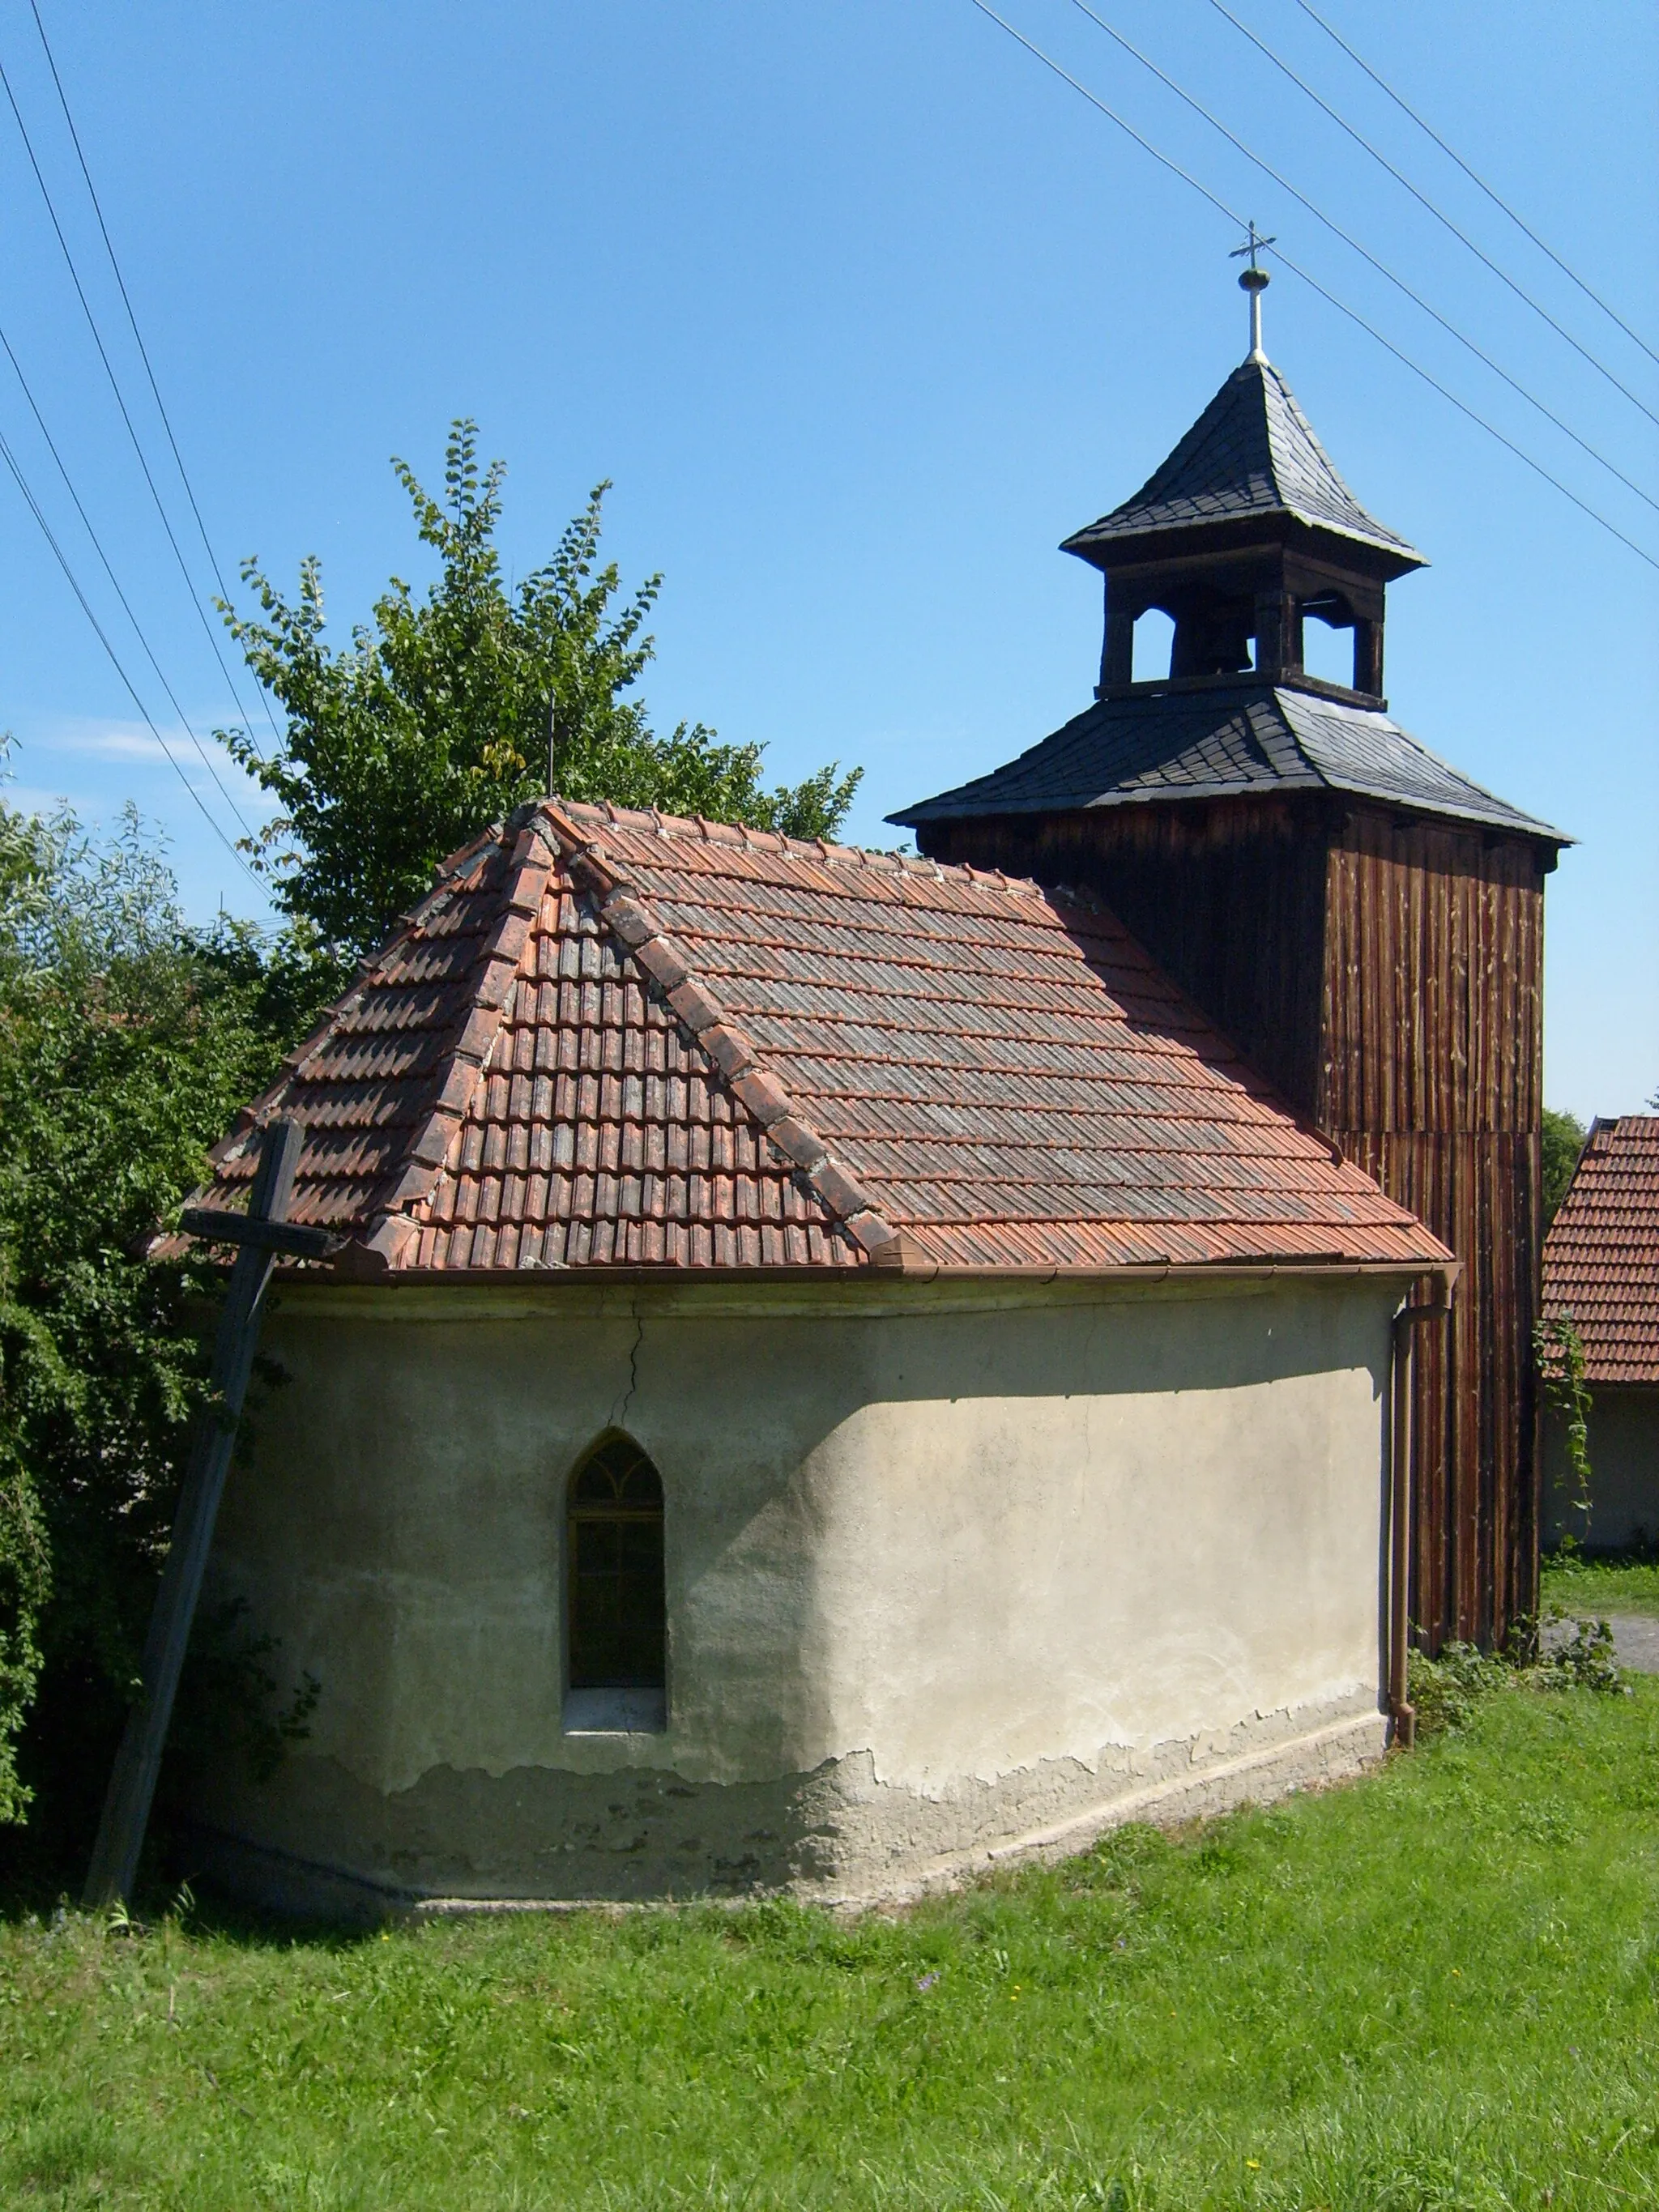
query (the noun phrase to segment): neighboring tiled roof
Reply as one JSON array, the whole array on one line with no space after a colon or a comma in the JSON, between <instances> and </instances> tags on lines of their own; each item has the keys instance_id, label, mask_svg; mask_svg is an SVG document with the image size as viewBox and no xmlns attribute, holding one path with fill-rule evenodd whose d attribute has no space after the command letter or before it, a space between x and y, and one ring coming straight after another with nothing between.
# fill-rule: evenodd
<instances>
[{"instance_id":1,"label":"neighboring tiled roof","mask_svg":"<svg viewBox=\"0 0 1659 2212\"><path fill-rule=\"evenodd\" d=\"M1379 710L1364 708L1246 674L1235 685L1103 699L1005 767L890 817L902 825L994 814L1065 811L1183 798L1207 798L1297 788L1333 789L1566 843L1564 834L1509 805L1445 763Z\"/></svg>"},{"instance_id":2,"label":"neighboring tiled roof","mask_svg":"<svg viewBox=\"0 0 1659 2212\"><path fill-rule=\"evenodd\" d=\"M1232 373L1193 426L1142 489L1118 508L1063 541L1063 549L1087 559L1099 548L1187 525L1281 514L1384 550L1405 566L1421 566L1424 556L1364 510L1337 473L1279 371L1264 361L1248 360Z\"/></svg>"},{"instance_id":3,"label":"neighboring tiled roof","mask_svg":"<svg viewBox=\"0 0 1659 2212\"><path fill-rule=\"evenodd\" d=\"M1585 1346L1587 1379L1592 1383L1659 1383L1659 1115L1629 1115L1595 1123L1544 1246L1544 1312L1552 1319L1571 1316Z\"/></svg>"},{"instance_id":4,"label":"neighboring tiled roof","mask_svg":"<svg viewBox=\"0 0 1659 2212\"><path fill-rule=\"evenodd\" d=\"M217 1156L214 1196L237 1204L252 1174L254 1122L288 1113L307 1124L293 1215L349 1234L347 1269L504 1271L530 1267L968 1266L1033 1270L1307 1258L1434 1266L1449 1256L1426 1230L1294 1121L1108 913L996 875L647 815L542 804L461 854Z\"/></svg>"}]
</instances>

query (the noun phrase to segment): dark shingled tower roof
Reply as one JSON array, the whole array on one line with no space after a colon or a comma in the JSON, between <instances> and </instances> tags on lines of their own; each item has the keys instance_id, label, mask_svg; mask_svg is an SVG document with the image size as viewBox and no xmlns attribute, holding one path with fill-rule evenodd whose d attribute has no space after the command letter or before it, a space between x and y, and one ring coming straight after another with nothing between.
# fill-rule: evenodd
<instances>
[{"instance_id":1,"label":"dark shingled tower roof","mask_svg":"<svg viewBox=\"0 0 1659 2212\"><path fill-rule=\"evenodd\" d=\"M1382 712L1269 682L1246 672L1232 685L1100 700L1039 744L986 775L902 810L888 818L908 828L945 820L1237 796L1294 789L1332 790L1565 845L1566 835L1500 799L1445 763Z\"/></svg>"},{"instance_id":2,"label":"dark shingled tower roof","mask_svg":"<svg viewBox=\"0 0 1659 2212\"><path fill-rule=\"evenodd\" d=\"M1565 833L1511 805L1452 767L1389 717L1383 697L1311 678L1298 663L1293 665L1139 681L1111 679L1105 665L1095 702L1051 734L989 773L889 815L890 822L916 830L951 821L1325 790L1564 845ZM1170 603L1144 584L1167 570L1187 590L1210 555L1226 589L1242 589L1226 566L1274 540L1321 582L1327 574L1378 594L1370 620L1381 640L1381 583L1426 563L1422 554L1368 514L1342 481L1279 369L1254 347L1145 485L1116 509L1064 540L1061 548L1109 574L1108 660L1112 652L1110 612L1121 576L1130 576L1128 616ZM1289 568L1254 580L1301 596L1309 588Z\"/></svg>"},{"instance_id":3,"label":"dark shingled tower roof","mask_svg":"<svg viewBox=\"0 0 1659 2212\"><path fill-rule=\"evenodd\" d=\"M1063 541L1063 549L1091 562L1121 543L1193 525L1282 515L1375 549L1391 557L1399 572L1425 565L1425 556L1364 511L1339 475L1279 371L1265 359L1250 358L1233 371L1195 422L1139 491L1112 512Z\"/></svg>"}]
</instances>

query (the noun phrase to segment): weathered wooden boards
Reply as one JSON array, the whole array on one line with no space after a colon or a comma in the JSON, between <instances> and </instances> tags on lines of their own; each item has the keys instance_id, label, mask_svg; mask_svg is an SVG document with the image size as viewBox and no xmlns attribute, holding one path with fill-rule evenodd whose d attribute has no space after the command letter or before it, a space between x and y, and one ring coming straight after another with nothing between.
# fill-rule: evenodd
<instances>
[{"instance_id":1,"label":"weathered wooden boards","mask_svg":"<svg viewBox=\"0 0 1659 2212\"><path fill-rule=\"evenodd\" d=\"M1528 841L1351 809L1329 852L1327 897L1325 1063L1316 1114L1346 1152L1439 1233L1465 1263L1449 1333L1438 1345L1420 1346L1415 1428L1414 1615L1437 1645L1448 1636L1500 1643L1516 1615L1535 1610L1538 1496L1535 1376L1531 1348L1540 1273L1543 867L1540 848Z\"/></svg>"}]
</instances>

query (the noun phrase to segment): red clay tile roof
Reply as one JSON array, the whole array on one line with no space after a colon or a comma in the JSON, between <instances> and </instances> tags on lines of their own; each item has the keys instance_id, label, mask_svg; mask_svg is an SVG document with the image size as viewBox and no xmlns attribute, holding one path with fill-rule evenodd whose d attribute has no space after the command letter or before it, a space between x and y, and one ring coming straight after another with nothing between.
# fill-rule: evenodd
<instances>
[{"instance_id":1,"label":"red clay tile roof","mask_svg":"<svg viewBox=\"0 0 1659 2212\"><path fill-rule=\"evenodd\" d=\"M1659 1383L1659 1115L1629 1115L1595 1123L1544 1247L1544 1311L1547 1318L1571 1317L1585 1346L1587 1379L1592 1383Z\"/></svg>"},{"instance_id":2,"label":"red clay tile roof","mask_svg":"<svg viewBox=\"0 0 1659 2212\"><path fill-rule=\"evenodd\" d=\"M995 875L662 817L543 803L463 852L216 1156L215 1199L237 1204L252 1174L254 1124L283 1112L307 1123L293 1217L349 1233L347 1270L949 1266L1038 1270L1300 1259L1437 1266L1450 1256L1428 1231L1294 1121L1107 911Z\"/></svg>"}]
</instances>

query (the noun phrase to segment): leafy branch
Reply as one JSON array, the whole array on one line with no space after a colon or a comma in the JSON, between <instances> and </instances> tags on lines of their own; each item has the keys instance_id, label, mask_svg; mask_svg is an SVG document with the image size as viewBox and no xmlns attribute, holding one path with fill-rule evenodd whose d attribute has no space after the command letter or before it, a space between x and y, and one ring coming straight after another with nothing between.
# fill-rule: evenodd
<instances>
[{"instance_id":1,"label":"leafy branch","mask_svg":"<svg viewBox=\"0 0 1659 2212\"><path fill-rule=\"evenodd\" d=\"M1546 1398L1564 1418L1571 1504L1583 1516L1583 1533L1588 1535L1591 1510L1591 1470L1589 1450L1588 1417L1594 1401L1586 1382L1586 1358L1583 1343L1570 1313L1539 1320L1534 1329L1534 1351Z\"/></svg>"},{"instance_id":2,"label":"leafy branch","mask_svg":"<svg viewBox=\"0 0 1659 2212\"><path fill-rule=\"evenodd\" d=\"M222 609L252 671L287 713L281 747L263 755L245 731L220 731L221 740L278 807L251 848L284 912L347 959L377 944L395 916L424 892L445 854L545 788L549 770L563 798L694 814L808 837L832 836L847 814L862 773L831 764L793 787L763 787L761 746L723 744L701 723L657 736L634 690L654 649L644 626L661 584L654 574L626 597L616 563L600 559L604 483L563 532L550 559L509 590L497 547L504 465L479 465L476 425L464 419L451 426L442 498L430 496L405 461L393 461L422 545L437 556L440 572L423 599L396 576L344 644L328 644L320 563L306 559L293 602L250 560L242 572L258 604L254 615Z\"/></svg>"}]
</instances>

